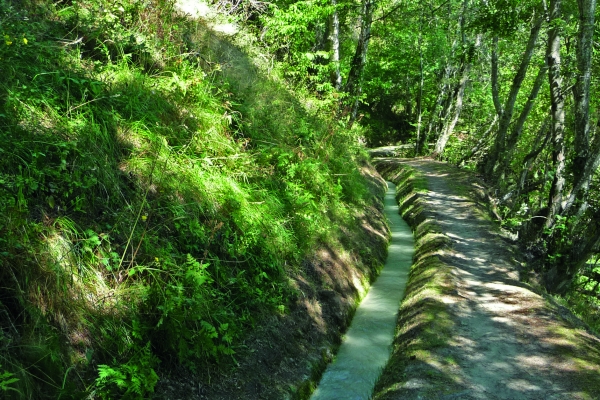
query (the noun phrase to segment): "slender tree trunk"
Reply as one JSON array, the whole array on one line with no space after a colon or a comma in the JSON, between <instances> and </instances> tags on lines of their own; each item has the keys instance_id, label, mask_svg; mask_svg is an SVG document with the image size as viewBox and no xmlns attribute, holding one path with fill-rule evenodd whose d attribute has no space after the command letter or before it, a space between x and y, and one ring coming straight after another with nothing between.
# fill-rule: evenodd
<instances>
[{"instance_id":1,"label":"slender tree trunk","mask_svg":"<svg viewBox=\"0 0 600 400\"><path fill-rule=\"evenodd\" d=\"M431 112L427 131L420 139L419 148L421 153L425 154L427 145L428 138L432 136L432 131L438 132L436 127L439 121L444 117L447 107L443 106L446 102L445 100L451 97L449 93L450 87L448 82L450 78L450 68L448 65L444 70L444 74L441 79L440 89L432 112ZM452 104L450 100L448 104Z\"/></svg>"},{"instance_id":2,"label":"slender tree trunk","mask_svg":"<svg viewBox=\"0 0 600 400\"><path fill-rule=\"evenodd\" d=\"M459 118L462 110L464 93L471 65L470 64L471 61L466 53L467 42L464 27L468 3L468 0L464 0L462 6L462 11L459 18L458 25L458 34L452 45L452 55L460 39L463 49L459 71L460 79L453 93L453 97L450 97L446 112L443 118L444 122L442 131L436 142L433 154L437 157L441 156L449 138L454 129ZM477 35L475 47L479 47L480 35ZM454 116L450 119L448 118L452 111Z\"/></svg>"},{"instance_id":3,"label":"slender tree trunk","mask_svg":"<svg viewBox=\"0 0 600 400\"><path fill-rule=\"evenodd\" d=\"M567 199L564 202L564 206L561 215L567 215L571 207L575 204L577 200L584 201L588 191L594 173L600 166L600 138L597 138L596 143L591 154L588 158L584 169L581 173L581 178L577 180Z\"/></svg>"},{"instance_id":4,"label":"slender tree trunk","mask_svg":"<svg viewBox=\"0 0 600 400\"><path fill-rule=\"evenodd\" d=\"M498 69L498 37L494 36L492 40L491 67L491 79L492 97L497 116L502 119L503 109L500 101L499 94Z\"/></svg>"},{"instance_id":5,"label":"slender tree trunk","mask_svg":"<svg viewBox=\"0 0 600 400\"><path fill-rule=\"evenodd\" d=\"M330 18L330 37L332 57L331 61L334 65L334 73L333 80L334 86L336 90L340 90L342 86L342 79L340 71L340 38L339 40L340 26L339 15L337 9L337 0L331 0L331 3L334 9L333 13Z\"/></svg>"},{"instance_id":6,"label":"slender tree trunk","mask_svg":"<svg viewBox=\"0 0 600 400\"><path fill-rule=\"evenodd\" d=\"M461 79L459 83L454 104L454 116L444 124L444 128L436 143L434 150L434 155L437 157L442 155L445 147L458 121L462 110L465 87L468 81L470 69L470 64L468 63L463 66Z\"/></svg>"},{"instance_id":7,"label":"slender tree trunk","mask_svg":"<svg viewBox=\"0 0 600 400\"><path fill-rule=\"evenodd\" d=\"M577 80L574 88L575 106L575 138L574 142L575 156L573 163L573 171L576 179L586 179L582 176L589 157L589 135L590 131L589 114L591 71L593 44L593 39L595 16L596 0L578 0L579 16L579 26L577 52L576 50L578 73Z\"/></svg>"},{"instance_id":8,"label":"slender tree trunk","mask_svg":"<svg viewBox=\"0 0 600 400\"><path fill-rule=\"evenodd\" d=\"M471 61L468 56L465 56L462 68L462 75L456 93L456 99L454 105L454 114L452 119L448 120L435 146L434 151L434 156L441 156L448 141L457 123L462 111L465 88L468 81L471 67ZM474 46L474 52L481 45L481 35L477 35Z\"/></svg>"},{"instance_id":9,"label":"slender tree trunk","mask_svg":"<svg viewBox=\"0 0 600 400\"><path fill-rule=\"evenodd\" d=\"M457 162L457 166L459 166L464 162L470 159L478 153L483 148L488 144L490 134L496 124L498 119L498 115L494 115L493 119L489 124L488 129L483 133L478 141L472 149Z\"/></svg>"},{"instance_id":10,"label":"slender tree trunk","mask_svg":"<svg viewBox=\"0 0 600 400\"><path fill-rule=\"evenodd\" d=\"M562 211L563 216L568 213L570 207L578 200L584 202L593 174L597 170L600 160L600 138L595 138L594 150L591 154L589 140L590 134L589 109L591 72L593 35L595 18L596 0L578 0L579 12L579 27L577 53L577 80L573 90L575 99L575 155L573 164L574 186L568 198Z\"/></svg>"},{"instance_id":11,"label":"slender tree trunk","mask_svg":"<svg viewBox=\"0 0 600 400\"><path fill-rule=\"evenodd\" d=\"M464 44L464 35L463 31L464 19L467 10L468 0L464 0L462 6L462 11L459 16L457 25L454 32L451 23L455 18L452 12L452 3L447 1L447 12L448 14L446 32L446 37L451 48L450 54L447 59L440 82L440 88L434 108L430 115L427 133L421 137L419 148L425 153L427 143L432 136L440 136L444 132L444 128L447 124L447 117L452 113L454 105L454 100L459 89L459 84L455 86L451 82L454 78L458 69L453 63L456 51L460 43ZM463 40L459 42L459 38Z\"/></svg>"},{"instance_id":12,"label":"slender tree trunk","mask_svg":"<svg viewBox=\"0 0 600 400\"><path fill-rule=\"evenodd\" d=\"M524 167L521 172L517 189L516 197L520 195L525 187L525 184L527 180L527 176L531 169L533 163L540 153L545 149L548 142L551 136L551 132L548 128L549 123L548 118L542 123L542 125L538 132L536 142L534 145L539 147L533 149L529 154L527 154L523 161ZM531 232L536 235L537 235L537 232ZM541 144L537 143L541 142Z\"/></svg>"},{"instance_id":13,"label":"slender tree trunk","mask_svg":"<svg viewBox=\"0 0 600 400\"><path fill-rule=\"evenodd\" d=\"M507 141L509 154L516 145L519 138L522 133L525 123L534 105L540 90L544 82L548 68L545 62L540 67L529 96L517 120L512 129Z\"/></svg>"},{"instance_id":14,"label":"slender tree trunk","mask_svg":"<svg viewBox=\"0 0 600 400\"><path fill-rule=\"evenodd\" d=\"M420 139L422 124L422 111L423 89L424 80L423 67L423 59L422 50L419 45L420 55L420 70L419 89L417 99L417 109L418 115L417 126L416 141L415 156L418 156L421 149L419 147ZM419 37L419 42L421 39Z\"/></svg>"},{"instance_id":15,"label":"slender tree trunk","mask_svg":"<svg viewBox=\"0 0 600 400\"><path fill-rule=\"evenodd\" d=\"M351 67L345 87L345 90L349 96L350 104L350 109L347 111L351 114L347 127L351 127L356 119L358 104L358 98L361 92L362 86L362 77L366 61L370 36L373 14L375 7L375 0L363 0L361 16L361 28L355 53L351 63Z\"/></svg>"},{"instance_id":16,"label":"slender tree trunk","mask_svg":"<svg viewBox=\"0 0 600 400\"><path fill-rule=\"evenodd\" d=\"M524 55L522 59L518 70L513 80L509 94L505 102L499 124L498 132L496 136L496 140L485 168L486 175L490 177L494 177L498 163L505 156L506 142L506 138L512 118L517 97L520 90L534 52L536 43L543 20L543 17L537 17L534 22L530 32Z\"/></svg>"},{"instance_id":17,"label":"slender tree trunk","mask_svg":"<svg viewBox=\"0 0 600 400\"><path fill-rule=\"evenodd\" d=\"M565 181L564 173L565 165L565 155L564 132L565 117L562 78L560 70L561 63L560 46L560 36L561 0L550 0L549 18L550 26L548 33L548 43L546 56L549 72L552 123L551 127L553 148L552 159L554 167L554 179L550 190L548 204L548 214L545 225L546 229L550 227L554 224L555 215L560 213L563 196L563 192Z\"/></svg>"},{"instance_id":18,"label":"slender tree trunk","mask_svg":"<svg viewBox=\"0 0 600 400\"><path fill-rule=\"evenodd\" d=\"M502 158L502 163L496 173L502 178L512 158L519 139L521 135L526 121L531 111L546 77L547 67L546 63L543 63L540 67L529 96L517 120L512 127L511 132L507 139L505 154Z\"/></svg>"},{"instance_id":19,"label":"slender tree trunk","mask_svg":"<svg viewBox=\"0 0 600 400\"><path fill-rule=\"evenodd\" d=\"M421 14L420 21L420 27L418 37L419 59L419 85L417 99L417 114L418 112L417 125L416 139L415 146L415 156L419 155L420 148L419 147L421 131L422 119L422 111L423 89L424 80L423 59L422 38L423 18L423 14Z\"/></svg>"}]
</instances>

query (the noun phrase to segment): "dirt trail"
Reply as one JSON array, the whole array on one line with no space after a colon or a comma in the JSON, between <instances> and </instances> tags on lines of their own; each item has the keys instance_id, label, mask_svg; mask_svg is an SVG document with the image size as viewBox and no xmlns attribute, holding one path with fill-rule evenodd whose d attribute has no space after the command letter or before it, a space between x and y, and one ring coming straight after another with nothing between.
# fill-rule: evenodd
<instances>
[{"instance_id":1,"label":"dirt trail","mask_svg":"<svg viewBox=\"0 0 600 400\"><path fill-rule=\"evenodd\" d=\"M514 246L501 236L497 225L486 218L481 210L464 192L472 187L472 182L465 183L462 173L443 164L428 160L408 160L401 162L418 170L426 180L428 192L421 194L428 219L432 219L451 243L450 248L437 253L442 262L450 267L453 282L449 291L440 296L452 316L453 324L452 332L445 344L430 350L438 356L423 362L433 364L431 360L447 360L435 373L442 375L435 379L423 378L423 370L418 363L408 364L403 373L405 378L397 377L394 384L381 389L377 398L503 399L563 399L600 398L600 340L581 329L574 328L564 317L566 309L552 305L519 280ZM390 371L386 380L390 381Z\"/></svg>"}]
</instances>

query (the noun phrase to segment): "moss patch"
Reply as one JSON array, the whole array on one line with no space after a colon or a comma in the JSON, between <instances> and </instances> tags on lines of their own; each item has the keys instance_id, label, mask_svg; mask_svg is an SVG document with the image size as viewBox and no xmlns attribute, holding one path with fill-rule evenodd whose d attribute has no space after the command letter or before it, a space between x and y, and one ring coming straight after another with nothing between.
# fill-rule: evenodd
<instances>
[{"instance_id":1,"label":"moss patch","mask_svg":"<svg viewBox=\"0 0 600 400\"><path fill-rule=\"evenodd\" d=\"M452 292L452 277L449 266L443 262L442 256L450 244L449 238L442 234L442 230L426 211L425 205L420 194L427 190L426 180L417 174L414 169L394 162L376 163L378 170L384 177L397 185L398 191L397 196L402 216L412 228L416 239L414 260L406 290L405 298L400 308L392 355L375 388L373 399L402 398L416 398L418 392L422 397L428 393L452 393L460 390L460 379L451 372L456 363L450 357L445 356L443 350L451 339L455 320L444 303L442 295Z\"/></svg>"},{"instance_id":2,"label":"moss patch","mask_svg":"<svg viewBox=\"0 0 600 400\"><path fill-rule=\"evenodd\" d=\"M488 198L474 175L433 161L384 159L374 161L381 174L398 185L398 199L403 217L412 227L416 240L415 257L404 301L400 309L392 356L375 388L373 399L464 398L490 393L503 398L529 396L544 398L560 393L560 397L578 399L598 398L600 394L600 339L592 333L565 308L536 293L531 287L518 279L519 250L507 240L499 225L494 223L493 210L487 206Z\"/></svg>"}]
</instances>

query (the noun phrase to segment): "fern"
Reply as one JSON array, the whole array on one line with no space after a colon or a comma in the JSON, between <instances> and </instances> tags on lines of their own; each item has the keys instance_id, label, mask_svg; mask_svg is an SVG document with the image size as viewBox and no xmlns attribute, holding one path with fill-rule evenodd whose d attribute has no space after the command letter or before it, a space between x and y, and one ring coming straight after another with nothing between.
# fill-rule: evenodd
<instances>
[{"instance_id":1,"label":"fern","mask_svg":"<svg viewBox=\"0 0 600 400\"><path fill-rule=\"evenodd\" d=\"M118 366L98 365L98 376L96 383L97 392L101 398L108 399L116 398L131 399L138 399L147 398L149 393L154 392L154 388L159 379L153 367L158 363L158 359L153 355L150 349L150 342L145 346L125 364Z\"/></svg>"}]
</instances>

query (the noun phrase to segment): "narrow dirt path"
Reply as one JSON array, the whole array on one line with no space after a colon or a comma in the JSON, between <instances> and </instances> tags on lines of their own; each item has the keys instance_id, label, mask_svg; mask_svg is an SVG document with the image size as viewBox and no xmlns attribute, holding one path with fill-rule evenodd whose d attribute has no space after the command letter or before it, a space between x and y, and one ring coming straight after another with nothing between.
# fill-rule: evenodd
<instances>
[{"instance_id":1,"label":"narrow dirt path","mask_svg":"<svg viewBox=\"0 0 600 400\"><path fill-rule=\"evenodd\" d=\"M422 357L422 364L441 362L434 373L418 367L418 363L408 364L400 378L391 376L395 371L388 371L382 380L388 384L379 387L379 398L504 399L569 399L600 398L600 339L576 328L562 316L566 310L553 306L519 280L514 246L501 236L498 228L465 193L465 183L460 171L430 160L403 160L404 164L416 169L425 180L428 191L420 194L427 214L451 244L437 255L450 268L451 279L450 290L438 297L445 304L453 322L450 334L444 344L439 343L429 350L436 355L430 358ZM419 375L426 371L428 379Z\"/></svg>"}]
</instances>

